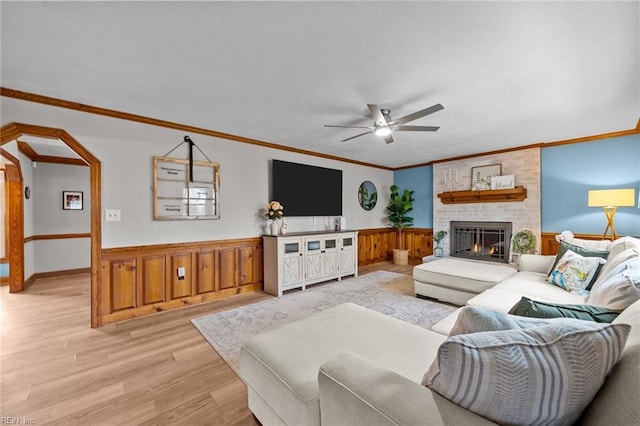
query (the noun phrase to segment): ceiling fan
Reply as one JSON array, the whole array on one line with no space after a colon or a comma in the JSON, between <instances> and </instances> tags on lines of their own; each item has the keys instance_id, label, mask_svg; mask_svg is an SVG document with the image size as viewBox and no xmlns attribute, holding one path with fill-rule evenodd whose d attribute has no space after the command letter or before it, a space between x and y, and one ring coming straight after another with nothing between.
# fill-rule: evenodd
<instances>
[{"instance_id":1,"label":"ceiling fan","mask_svg":"<svg viewBox=\"0 0 640 426\"><path fill-rule=\"evenodd\" d=\"M440 103L397 119L391 119L390 110L386 108L381 108L375 104L368 104L368 107L374 119L373 126L335 125L325 125L325 127L352 128L356 128L369 129L365 132L345 139L340 142L345 142L368 134L373 133L384 138L385 142L388 144L393 142L392 131L437 131L440 126L427 126L405 125L409 122L444 109Z\"/></svg>"}]
</instances>

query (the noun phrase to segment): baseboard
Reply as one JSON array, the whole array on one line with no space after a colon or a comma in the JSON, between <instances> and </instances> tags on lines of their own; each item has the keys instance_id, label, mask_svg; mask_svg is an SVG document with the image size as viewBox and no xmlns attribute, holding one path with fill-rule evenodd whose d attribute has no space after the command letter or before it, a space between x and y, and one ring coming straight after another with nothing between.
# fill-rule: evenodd
<instances>
[{"instance_id":1,"label":"baseboard","mask_svg":"<svg viewBox=\"0 0 640 426\"><path fill-rule=\"evenodd\" d=\"M46 278L59 277L63 276L72 275L91 273L91 268L89 267L87 268L82 268L63 270L46 272L36 273L32 275L26 280L25 284L30 281L32 282L38 279Z\"/></svg>"}]
</instances>

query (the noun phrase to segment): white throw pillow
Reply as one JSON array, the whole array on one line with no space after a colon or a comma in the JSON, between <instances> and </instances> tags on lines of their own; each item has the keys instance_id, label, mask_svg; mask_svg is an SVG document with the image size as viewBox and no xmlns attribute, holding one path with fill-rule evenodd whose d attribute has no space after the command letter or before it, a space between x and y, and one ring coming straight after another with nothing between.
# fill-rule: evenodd
<instances>
[{"instance_id":1,"label":"white throw pillow","mask_svg":"<svg viewBox=\"0 0 640 426\"><path fill-rule=\"evenodd\" d=\"M451 336L440 346L437 357L424 376L422 384L457 404L498 423L518 425L544 424L567 425L574 423L605 381L607 374L619 359L630 329L628 324L602 324L566 319L562 321L551 321L546 325L523 329L480 332Z\"/></svg>"},{"instance_id":2,"label":"white throw pillow","mask_svg":"<svg viewBox=\"0 0 640 426\"><path fill-rule=\"evenodd\" d=\"M635 257L640 257L640 247L636 248L630 248L618 253L617 255L613 256L611 254L606 263L601 269L596 281L592 287L593 288L599 283L609 278L611 274L611 271L624 262Z\"/></svg>"},{"instance_id":3,"label":"white throw pillow","mask_svg":"<svg viewBox=\"0 0 640 426\"><path fill-rule=\"evenodd\" d=\"M626 236L615 240L609 247L609 255L608 259L611 260L619 254L624 251L629 249L634 248L640 249L640 239L635 238Z\"/></svg>"},{"instance_id":4,"label":"white throw pillow","mask_svg":"<svg viewBox=\"0 0 640 426\"><path fill-rule=\"evenodd\" d=\"M607 261L598 257L585 257L576 253L571 250L567 250L554 267L549 275L548 279L551 283L560 287L573 294L581 294L589 285L593 280L599 266Z\"/></svg>"},{"instance_id":5,"label":"white throw pillow","mask_svg":"<svg viewBox=\"0 0 640 426\"><path fill-rule=\"evenodd\" d=\"M587 240L583 239L575 238L573 233L570 231L564 231L560 234L556 235L555 239L559 242L564 241L570 244L578 246L583 248L600 249L608 250L612 243L610 240Z\"/></svg>"},{"instance_id":6,"label":"white throw pillow","mask_svg":"<svg viewBox=\"0 0 640 426\"><path fill-rule=\"evenodd\" d=\"M591 305L605 307L614 310L621 311L626 309L636 301L640 299L640 257L635 256L620 263L607 274L607 278L603 280L599 280L594 285L586 302Z\"/></svg>"}]
</instances>

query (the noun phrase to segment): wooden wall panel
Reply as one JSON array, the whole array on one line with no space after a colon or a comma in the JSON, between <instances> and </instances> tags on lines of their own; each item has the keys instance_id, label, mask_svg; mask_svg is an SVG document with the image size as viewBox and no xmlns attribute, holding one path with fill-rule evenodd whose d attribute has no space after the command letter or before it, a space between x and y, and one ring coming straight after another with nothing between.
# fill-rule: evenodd
<instances>
[{"instance_id":1,"label":"wooden wall panel","mask_svg":"<svg viewBox=\"0 0 640 426\"><path fill-rule=\"evenodd\" d=\"M171 299L175 299L191 296L192 274L191 266L192 260L191 253L176 253L170 255L169 268L167 275L172 278L166 281L169 286L168 293ZM185 273L183 278L178 276L178 268L184 268Z\"/></svg>"},{"instance_id":2,"label":"wooden wall panel","mask_svg":"<svg viewBox=\"0 0 640 426\"><path fill-rule=\"evenodd\" d=\"M165 301L166 264L164 255L141 256L141 268L140 286L141 294L138 295L142 305L144 305L161 302Z\"/></svg>"},{"instance_id":3,"label":"wooden wall panel","mask_svg":"<svg viewBox=\"0 0 640 426\"><path fill-rule=\"evenodd\" d=\"M254 247L254 255L253 259L254 267L254 276L255 282L263 282L263 272L264 274L263 265L263 247Z\"/></svg>"},{"instance_id":4,"label":"wooden wall panel","mask_svg":"<svg viewBox=\"0 0 640 426\"><path fill-rule=\"evenodd\" d=\"M202 251L196 254L198 271L197 292L199 294L215 291L215 277L216 273L215 264L215 251L204 249Z\"/></svg>"},{"instance_id":5,"label":"wooden wall panel","mask_svg":"<svg viewBox=\"0 0 640 426\"><path fill-rule=\"evenodd\" d=\"M244 247L236 249L238 257L237 262L238 277L237 284L241 286L244 285L251 284L254 280L254 272L253 267L254 251L253 247Z\"/></svg>"},{"instance_id":6,"label":"wooden wall panel","mask_svg":"<svg viewBox=\"0 0 640 426\"><path fill-rule=\"evenodd\" d=\"M110 283L109 281L111 299L110 310L115 311L136 307L136 294L137 282L136 259L128 259L112 262L110 266Z\"/></svg>"},{"instance_id":7,"label":"wooden wall panel","mask_svg":"<svg viewBox=\"0 0 640 426\"><path fill-rule=\"evenodd\" d=\"M226 248L218 251L218 285L217 290L222 290L236 287L236 254L234 248Z\"/></svg>"},{"instance_id":8,"label":"wooden wall panel","mask_svg":"<svg viewBox=\"0 0 640 426\"><path fill-rule=\"evenodd\" d=\"M358 236L358 264L359 266L391 260L393 255L393 249L397 248L398 244L397 237L397 230L390 228L374 228L370 229L360 230ZM411 261L419 261L424 257L432 254L433 242L433 233L431 228L406 228L402 233L405 248L409 249L409 257Z\"/></svg>"},{"instance_id":9,"label":"wooden wall panel","mask_svg":"<svg viewBox=\"0 0 640 426\"><path fill-rule=\"evenodd\" d=\"M102 250L101 288L103 296L101 321L105 324L228 297L241 293L259 291L263 289L263 281L262 238L247 238L245 239L116 248ZM180 266L185 268L184 280L178 280L177 270Z\"/></svg>"}]
</instances>

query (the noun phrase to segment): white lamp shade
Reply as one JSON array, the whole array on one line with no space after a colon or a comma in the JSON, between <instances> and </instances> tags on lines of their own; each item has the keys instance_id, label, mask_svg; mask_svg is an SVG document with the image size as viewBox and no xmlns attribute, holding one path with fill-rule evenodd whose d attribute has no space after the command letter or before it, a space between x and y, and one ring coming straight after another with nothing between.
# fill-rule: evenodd
<instances>
[{"instance_id":1,"label":"white lamp shade","mask_svg":"<svg viewBox=\"0 0 640 426\"><path fill-rule=\"evenodd\" d=\"M629 189L618 189L596 190L588 190L588 207L626 207L635 205L635 189L631 188Z\"/></svg>"}]
</instances>

